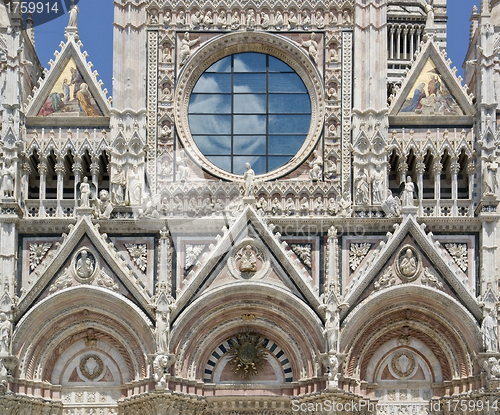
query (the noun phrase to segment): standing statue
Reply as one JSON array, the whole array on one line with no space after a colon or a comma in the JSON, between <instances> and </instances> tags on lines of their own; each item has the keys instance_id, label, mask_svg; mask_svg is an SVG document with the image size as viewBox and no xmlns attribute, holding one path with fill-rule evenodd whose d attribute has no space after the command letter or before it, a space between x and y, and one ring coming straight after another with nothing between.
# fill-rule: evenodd
<instances>
[{"instance_id":1,"label":"standing statue","mask_svg":"<svg viewBox=\"0 0 500 415\"><path fill-rule=\"evenodd\" d=\"M401 199L402 205L403 207L414 206L414 197L415 185L412 181L411 176L407 176L406 181L404 184L404 187L402 191Z\"/></svg>"},{"instance_id":2,"label":"standing statue","mask_svg":"<svg viewBox=\"0 0 500 415\"><path fill-rule=\"evenodd\" d=\"M156 311L156 335L157 353L169 353L169 341L170 319L170 307L165 311Z\"/></svg>"},{"instance_id":3,"label":"standing statue","mask_svg":"<svg viewBox=\"0 0 500 415\"><path fill-rule=\"evenodd\" d=\"M356 204L360 205L365 204L365 205L369 203L369 192L368 177L365 170L360 170L357 177L356 182Z\"/></svg>"},{"instance_id":4,"label":"standing statue","mask_svg":"<svg viewBox=\"0 0 500 415\"><path fill-rule=\"evenodd\" d=\"M77 28L77 16L79 12L78 6L74 4L74 0L72 0L72 4L70 8L69 15L70 16L68 26L69 27Z\"/></svg>"},{"instance_id":5,"label":"standing statue","mask_svg":"<svg viewBox=\"0 0 500 415\"><path fill-rule=\"evenodd\" d=\"M304 41L302 41L302 46L308 48L309 55L313 61L317 66L318 62L318 44L315 40L316 35L313 31L310 36L310 40Z\"/></svg>"},{"instance_id":6,"label":"standing statue","mask_svg":"<svg viewBox=\"0 0 500 415\"><path fill-rule=\"evenodd\" d=\"M184 65L186 63L190 56L191 52L191 46L194 46L199 40L199 38L194 39L190 41L190 36L189 32L185 32L184 35L183 39L181 43L180 52L180 66Z\"/></svg>"},{"instance_id":7,"label":"standing statue","mask_svg":"<svg viewBox=\"0 0 500 415\"><path fill-rule=\"evenodd\" d=\"M384 174L380 171L380 167L378 164L376 170L373 174L372 181L372 194L373 204L381 204L383 200L384 196Z\"/></svg>"},{"instance_id":8,"label":"standing statue","mask_svg":"<svg viewBox=\"0 0 500 415\"><path fill-rule=\"evenodd\" d=\"M324 332L327 341L328 353L334 353L338 351L339 322L340 322L339 309L328 306L326 310L326 319Z\"/></svg>"},{"instance_id":9,"label":"standing statue","mask_svg":"<svg viewBox=\"0 0 500 415\"><path fill-rule=\"evenodd\" d=\"M10 344L12 336L12 324L7 317L6 313L0 313L0 355L10 355Z\"/></svg>"},{"instance_id":10,"label":"standing statue","mask_svg":"<svg viewBox=\"0 0 500 415\"><path fill-rule=\"evenodd\" d=\"M243 196L246 197L254 197L254 189L255 185L254 183L255 173L251 166L248 162L244 165L246 166L246 170L244 174L244 191Z\"/></svg>"},{"instance_id":11,"label":"standing statue","mask_svg":"<svg viewBox=\"0 0 500 415\"><path fill-rule=\"evenodd\" d=\"M138 168L139 167L135 164L132 169L128 171L127 180L127 192L128 200L131 205L136 205L141 203L142 192L142 188Z\"/></svg>"},{"instance_id":12,"label":"standing statue","mask_svg":"<svg viewBox=\"0 0 500 415\"><path fill-rule=\"evenodd\" d=\"M118 164L115 172L112 176L111 182L112 202L120 206L124 201L124 190L126 183L125 176L122 165Z\"/></svg>"},{"instance_id":13,"label":"standing statue","mask_svg":"<svg viewBox=\"0 0 500 415\"><path fill-rule=\"evenodd\" d=\"M433 6L431 3L431 0L427 0L427 5L426 3L425 9L427 14L426 25L426 29L429 29L434 27L434 16L435 18Z\"/></svg>"},{"instance_id":14,"label":"standing statue","mask_svg":"<svg viewBox=\"0 0 500 415\"><path fill-rule=\"evenodd\" d=\"M187 161L183 150L181 150L178 155L177 159L176 159L178 167L178 180L181 182L185 182L189 180L190 173L190 169L187 165Z\"/></svg>"},{"instance_id":15,"label":"standing statue","mask_svg":"<svg viewBox=\"0 0 500 415\"><path fill-rule=\"evenodd\" d=\"M495 160L493 156L491 156L486 163L486 172L484 180L484 194L495 194L496 190L498 186L497 175L499 165Z\"/></svg>"},{"instance_id":16,"label":"standing statue","mask_svg":"<svg viewBox=\"0 0 500 415\"><path fill-rule=\"evenodd\" d=\"M88 182L88 178L84 176L83 182L80 183L80 207L90 207L90 194L91 190L90 189L90 185Z\"/></svg>"},{"instance_id":17,"label":"standing statue","mask_svg":"<svg viewBox=\"0 0 500 415\"><path fill-rule=\"evenodd\" d=\"M323 160L321 156L319 154L317 150L314 150L313 154L314 158L310 163L309 161L309 166L311 169L309 173L310 179L313 181L320 181L321 179L322 174Z\"/></svg>"},{"instance_id":18,"label":"standing statue","mask_svg":"<svg viewBox=\"0 0 500 415\"><path fill-rule=\"evenodd\" d=\"M3 198L10 198L10 199L14 197L14 186L15 170L11 163L10 159L5 158L4 165L1 171L1 186L2 194Z\"/></svg>"},{"instance_id":19,"label":"standing statue","mask_svg":"<svg viewBox=\"0 0 500 415\"><path fill-rule=\"evenodd\" d=\"M496 353L499 351L497 325L495 319L491 316L489 308L484 308L483 315L483 319L481 327L481 332L483 341L483 345L486 352L492 352Z\"/></svg>"}]
</instances>

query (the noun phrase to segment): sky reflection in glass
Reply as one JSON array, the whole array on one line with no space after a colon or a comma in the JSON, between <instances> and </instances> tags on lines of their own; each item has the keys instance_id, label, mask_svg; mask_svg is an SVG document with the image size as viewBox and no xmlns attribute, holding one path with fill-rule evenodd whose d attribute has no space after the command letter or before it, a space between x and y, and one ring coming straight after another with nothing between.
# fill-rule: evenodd
<instances>
[{"instance_id":1,"label":"sky reflection in glass","mask_svg":"<svg viewBox=\"0 0 500 415\"><path fill-rule=\"evenodd\" d=\"M250 163L256 174L261 174L274 170L287 163L303 145L310 127L311 117L311 101L304 84L291 67L278 59L268 55L257 53L241 53L226 57L213 64L197 81L190 98L188 116L191 133L196 144L206 158L221 169L237 174L244 174L246 161Z\"/></svg>"}]
</instances>

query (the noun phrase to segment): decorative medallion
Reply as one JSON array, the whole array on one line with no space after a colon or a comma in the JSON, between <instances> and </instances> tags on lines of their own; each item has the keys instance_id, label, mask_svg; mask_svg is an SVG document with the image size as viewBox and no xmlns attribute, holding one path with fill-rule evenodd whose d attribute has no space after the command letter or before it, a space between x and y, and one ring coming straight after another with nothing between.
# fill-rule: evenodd
<instances>
[{"instance_id":1,"label":"decorative medallion","mask_svg":"<svg viewBox=\"0 0 500 415\"><path fill-rule=\"evenodd\" d=\"M419 253L412 246L408 245L401 249L397 255L396 260L396 268L398 275L403 281L408 282L414 281L418 276L420 270L422 266L422 262Z\"/></svg>"},{"instance_id":2,"label":"decorative medallion","mask_svg":"<svg viewBox=\"0 0 500 415\"><path fill-rule=\"evenodd\" d=\"M263 344L264 338L261 338L258 334L250 333L238 334L235 339L232 339L230 348L228 352L233 357L228 363L234 367L234 373L240 375L241 377L248 378L257 375L260 368L265 360L266 350Z\"/></svg>"},{"instance_id":3,"label":"decorative medallion","mask_svg":"<svg viewBox=\"0 0 500 415\"><path fill-rule=\"evenodd\" d=\"M80 371L83 376L90 380L94 380L100 376L103 372L104 368L104 364L100 357L96 355L88 355L83 358L80 362Z\"/></svg>"},{"instance_id":4,"label":"decorative medallion","mask_svg":"<svg viewBox=\"0 0 500 415\"><path fill-rule=\"evenodd\" d=\"M73 272L75 277L79 282L84 283L88 283L92 281L96 274L98 268L96 258L93 253L88 250L88 248L83 248L76 253L73 258Z\"/></svg>"},{"instance_id":5,"label":"decorative medallion","mask_svg":"<svg viewBox=\"0 0 500 415\"><path fill-rule=\"evenodd\" d=\"M406 351L402 351L394 355L391 360L390 367L394 373L399 377L404 378L408 377L414 372L416 364L414 356L410 352Z\"/></svg>"},{"instance_id":6,"label":"decorative medallion","mask_svg":"<svg viewBox=\"0 0 500 415\"><path fill-rule=\"evenodd\" d=\"M269 269L270 265L269 260L264 247L257 241L251 238L245 238L237 245L233 249L232 253L228 262L228 266L231 272L235 277L244 279L259 278L265 275Z\"/></svg>"}]
</instances>

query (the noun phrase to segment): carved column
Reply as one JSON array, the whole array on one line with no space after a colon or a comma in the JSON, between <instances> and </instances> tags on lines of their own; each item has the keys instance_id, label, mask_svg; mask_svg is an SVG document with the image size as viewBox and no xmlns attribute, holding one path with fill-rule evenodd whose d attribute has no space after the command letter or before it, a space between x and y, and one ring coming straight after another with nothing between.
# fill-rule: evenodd
<instances>
[{"instance_id":1,"label":"carved column","mask_svg":"<svg viewBox=\"0 0 500 415\"><path fill-rule=\"evenodd\" d=\"M403 59L408 59L407 53L408 49L407 38L408 40L408 28L406 25L403 29Z\"/></svg>"},{"instance_id":2,"label":"carved column","mask_svg":"<svg viewBox=\"0 0 500 415\"><path fill-rule=\"evenodd\" d=\"M159 254L159 261L158 278L158 282L163 282L171 285L171 266L172 252L170 242L170 236L169 232L165 227L160 231Z\"/></svg>"},{"instance_id":3,"label":"carved column","mask_svg":"<svg viewBox=\"0 0 500 415\"><path fill-rule=\"evenodd\" d=\"M451 176L452 189L453 211L453 216L458 216L458 209L457 205L458 193L458 179L457 177L460 170L460 165L455 157L451 162L449 166L449 172Z\"/></svg>"},{"instance_id":4,"label":"carved column","mask_svg":"<svg viewBox=\"0 0 500 415\"><path fill-rule=\"evenodd\" d=\"M396 35L397 44L396 57L398 60L402 57L400 55L401 38L401 34L402 30L401 26L398 26L397 29L397 37Z\"/></svg>"},{"instance_id":5,"label":"carved column","mask_svg":"<svg viewBox=\"0 0 500 415\"><path fill-rule=\"evenodd\" d=\"M397 169L398 183L402 183L406 181L406 176L408 171L408 167L407 160L406 156L402 156L399 161L397 167Z\"/></svg>"},{"instance_id":6,"label":"carved column","mask_svg":"<svg viewBox=\"0 0 500 415\"><path fill-rule=\"evenodd\" d=\"M466 168L466 172L468 176L468 197L470 201L469 211L469 215L473 215L474 209L473 195L474 189L474 175L476 171L476 165L473 161L469 161L469 162Z\"/></svg>"},{"instance_id":7,"label":"carved column","mask_svg":"<svg viewBox=\"0 0 500 415\"><path fill-rule=\"evenodd\" d=\"M64 198L63 192L64 186L64 175L66 170L64 163L64 158L58 157L55 167L55 171L57 175L57 204L56 217L60 217L64 216L60 201Z\"/></svg>"},{"instance_id":8,"label":"carved column","mask_svg":"<svg viewBox=\"0 0 500 415\"><path fill-rule=\"evenodd\" d=\"M412 60L415 52L414 49L414 42L415 26L411 26L410 31L410 60Z\"/></svg>"},{"instance_id":9,"label":"carved column","mask_svg":"<svg viewBox=\"0 0 500 415\"><path fill-rule=\"evenodd\" d=\"M327 265L326 280L324 284L329 290L332 284L336 287L340 287L341 283L339 280L338 257L338 244L337 231L335 227L332 225L328 231L327 248Z\"/></svg>"},{"instance_id":10,"label":"carved column","mask_svg":"<svg viewBox=\"0 0 500 415\"><path fill-rule=\"evenodd\" d=\"M39 197L40 202L39 213L39 217L41 218L45 217L44 201L46 197L46 177L48 170L48 164L47 160L44 156L40 156L40 161L38 165L38 171L40 176Z\"/></svg>"},{"instance_id":11,"label":"carved column","mask_svg":"<svg viewBox=\"0 0 500 415\"><path fill-rule=\"evenodd\" d=\"M96 189L96 197L97 197L99 189L98 188L98 181L100 169L98 156L94 155L95 156L92 156L91 168L90 166L92 177L92 181Z\"/></svg>"},{"instance_id":12,"label":"carved column","mask_svg":"<svg viewBox=\"0 0 500 415\"><path fill-rule=\"evenodd\" d=\"M77 154L75 154L72 169L74 173L74 188L75 210L75 215L76 213L76 209L78 206L78 196L77 198L78 183L81 181L83 172L82 161L82 157Z\"/></svg>"},{"instance_id":13,"label":"carved column","mask_svg":"<svg viewBox=\"0 0 500 415\"><path fill-rule=\"evenodd\" d=\"M390 31L390 50L389 57L391 60L394 59L394 39L395 27L393 26L391 26Z\"/></svg>"},{"instance_id":14,"label":"carved column","mask_svg":"<svg viewBox=\"0 0 500 415\"><path fill-rule=\"evenodd\" d=\"M21 203L28 199L29 191L29 180L31 173L31 168L29 162L29 160L25 157L24 156L22 163L22 169L21 190Z\"/></svg>"},{"instance_id":15,"label":"carved column","mask_svg":"<svg viewBox=\"0 0 500 415\"><path fill-rule=\"evenodd\" d=\"M434 181L434 198L436 201L436 213L439 217L440 215L440 191L441 187L440 184L442 168L443 168L442 164L439 159L436 159L433 163L432 167L431 168L431 173L433 177Z\"/></svg>"},{"instance_id":16,"label":"carved column","mask_svg":"<svg viewBox=\"0 0 500 415\"><path fill-rule=\"evenodd\" d=\"M418 157L417 160L415 168L417 175L418 196L419 202L418 200L419 206L419 215L422 216L423 214L423 181L423 177L425 170L425 164L422 158Z\"/></svg>"}]
</instances>

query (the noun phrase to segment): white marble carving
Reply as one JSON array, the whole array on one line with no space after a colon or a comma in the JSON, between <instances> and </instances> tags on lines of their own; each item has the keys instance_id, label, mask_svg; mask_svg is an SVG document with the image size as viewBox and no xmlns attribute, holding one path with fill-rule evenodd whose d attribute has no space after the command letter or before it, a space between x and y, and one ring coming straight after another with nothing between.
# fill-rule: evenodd
<instances>
[{"instance_id":1,"label":"white marble carving","mask_svg":"<svg viewBox=\"0 0 500 415\"><path fill-rule=\"evenodd\" d=\"M372 244L368 243L351 243L349 249L349 264L352 271L355 271L366 256L371 248Z\"/></svg>"},{"instance_id":2,"label":"white marble carving","mask_svg":"<svg viewBox=\"0 0 500 415\"><path fill-rule=\"evenodd\" d=\"M145 272L147 267L147 244L124 244L124 245L128 251L130 256L135 264L141 271Z\"/></svg>"},{"instance_id":3,"label":"white marble carving","mask_svg":"<svg viewBox=\"0 0 500 415\"><path fill-rule=\"evenodd\" d=\"M448 243L444 245L447 250L453 259L463 272L467 271L468 267L468 257L467 244L457 243Z\"/></svg>"},{"instance_id":4,"label":"white marble carving","mask_svg":"<svg viewBox=\"0 0 500 415\"><path fill-rule=\"evenodd\" d=\"M40 263L44 258L48 251L51 247L53 243L30 243L29 248L30 270L33 271Z\"/></svg>"},{"instance_id":5,"label":"white marble carving","mask_svg":"<svg viewBox=\"0 0 500 415\"><path fill-rule=\"evenodd\" d=\"M391 267L387 267L385 271L384 271L382 275L374 284L375 289L378 289L391 286L395 284L396 282L396 278L393 271Z\"/></svg>"},{"instance_id":6,"label":"white marble carving","mask_svg":"<svg viewBox=\"0 0 500 415\"><path fill-rule=\"evenodd\" d=\"M196 245L186 244L185 247L185 263L184 267L186 270L188 269L195 264L197 260L203 251L205 247L205 245Z\"/></svg>"},{"instance_id":7,"label":"white marble carving","mask_svg":"<svg viewBox=\"0 0 500 415\"><path fill-rule=\"evenodd\" d=\"M312 266L311 255L311 245L307 244L292 244L291 247L292 250L297 256L301 261L303 263L309 268L313 267Z\"/></svg>"}]
</instances>

